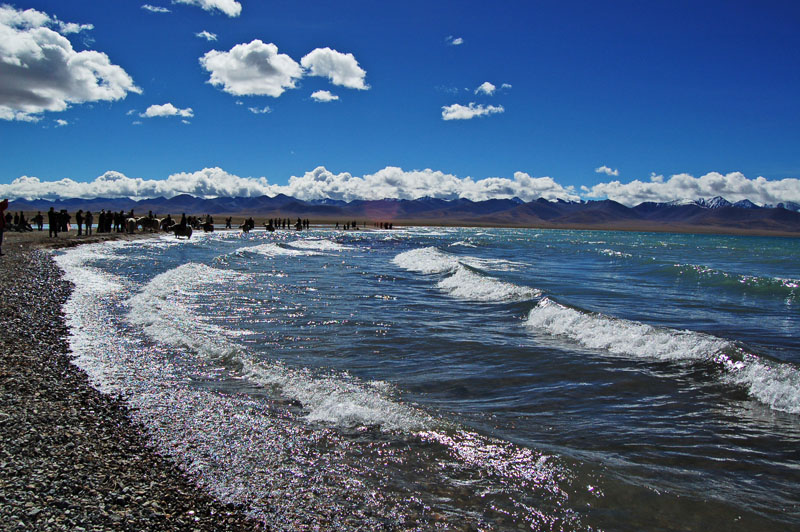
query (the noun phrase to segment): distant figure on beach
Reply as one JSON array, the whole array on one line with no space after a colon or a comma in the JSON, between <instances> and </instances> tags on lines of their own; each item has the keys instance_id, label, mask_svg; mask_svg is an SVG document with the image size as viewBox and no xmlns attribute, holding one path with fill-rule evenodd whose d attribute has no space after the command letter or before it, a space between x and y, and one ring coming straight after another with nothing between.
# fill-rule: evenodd
<instances>
[{"instance_id":1,"label":"distant figure on beach","mask_svg":"<svg viewBox=\"0 0 800 532\"><path fill-rule=\"evenodd\" d=\"M70 229L70 225L71 217L66 209L62 209L59 214L59 230L63 232L68 232Z\"/></svg>"},{"instance_id":2,"label":"distant figure on beach","mask_svg":"<svg viewBox=\"0 0 800 532\"><path fill-rule=\"evenodd\" d=\"M25 218L24 214L21 210L19 213L16 229L18 232L32 231L32 228Z\"/></svg>"},{"instance_id":3,"label":"distant figure on beach","mask_svg":"<svg viewBox=\"0 0 800 532\"><path fill-rule=\"evenodd\" d=\"M184 212L182 215L179 224L182 228L185 228L187 225L187 218Z\"/></svg>"},{"instance_id":4,"label":"distant figure on beach","mask_svg":"<svg viewBox=\"0 0 800 532\"><path fill-rule=\"evenodd\" d=\"M37 211L37 215L33 218L33 220L36 224L39 231L42 231L43 229L44 218L40 211Z\"/></svg>"},{"instance_id":5,"label":"distant figure on beach","mask_svg":"<svg viewBox=\"0 0 800 532\"><path fill-rule=\"evenodd\" d=\"M0 255L3 255L2 248L3 234L5 230L5 218L4 211L8 208L9 201L6 197L0 204Z\"/></svg>"},{"instance_id":6,"label":"distant figure on beach","mask_svg":"<svg viewBox=\"0 0 800 532\"><path fill-rule=\"evenodd\" d=\"M231 229L232 227L232 217L227 217L225 220L225 229Z\"/></svg>"},{"instance_id":7,"label":"distant figure on beach","mask_svg":"<svg viewBox=\"0 0 800 532\"><path fill-rule=\"evenodd\" d=\"M212 216L208 214L206 214L204 223L200 225L205 232L213 232L214 230L214 221Z\"/></svg>"},{"instance_id":8,"label":"distant figure on beach","mask_svg":"<svg viewBox=\"0 0 800 532\"><path fill-rule=\"evenodd\" d=\"M252 217L251 217L246 220L239 226L241 230L245 233L247 233L255 227L255 223Z\"/></svg>"},{"instance_id":9,"label":"distant figure on beach","mask_svg":"<svg viewBox=\"0 0 800 532\"><path fill-rule=\"evenodd\" d=\"M58 223L59 225L58 213L55 212L54 207L50 207L48 214L49 237L58 237Z\"/></svg>"},{"instance_id":10,"label":"distant figure on beach","mask_svg":"<svg viewBox=\"0 0 800 532\"><path fill-rule=\"evenodd\" d=\"M160 226L161 230L167 231L165 230L167 230L174 225L174 222L171 217L171 214L168 214L167 217L162 220Z\"/></svg>"},{"instance_id":11,"label":"distant figure on beach","mask_svg":"<svg viewBox=\"0 0 800 532\"><path fill-rule=\"evenodd\" d=\"M78 210L75 216L77 227L77 235L80 236L82 235L82 227L84 219L83 218L83 213L82 209Z\"/></svg>"},{"instance_id":12,"label":"distant figure on beach","mask_svg":"<svg viewBox=\"0 0 800 532\"><path fill-rule=\"evenodd\" d=\"M85 234L88 236L91 236L92 232L93 215L92 215L91 211L87 210L84 216L84 220L86 228Z\"/></svg>"}]
</instances>

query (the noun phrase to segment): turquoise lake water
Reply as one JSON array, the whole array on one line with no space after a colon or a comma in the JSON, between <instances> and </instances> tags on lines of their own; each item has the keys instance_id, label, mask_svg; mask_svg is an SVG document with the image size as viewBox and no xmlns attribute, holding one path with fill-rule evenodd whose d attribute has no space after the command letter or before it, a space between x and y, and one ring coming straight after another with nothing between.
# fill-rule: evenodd
<instances>
[{"instance_id":1,"label":"turquoise lake water","mask_svg":"<svg viewBox=\"0 0 800 532\"><path fill-rule=\"evenodd\" d=\"M169 453L220 499L241 504L276 530L328 529L429 530L759 530L800 528L800 239L587 231L416 228L387 231L312 231L195 233L190 241L170 237L82 246L56 254L75 290L66 308L75 359L101 390L124 396L158 448Z\"/></svg>"}]
</instances>

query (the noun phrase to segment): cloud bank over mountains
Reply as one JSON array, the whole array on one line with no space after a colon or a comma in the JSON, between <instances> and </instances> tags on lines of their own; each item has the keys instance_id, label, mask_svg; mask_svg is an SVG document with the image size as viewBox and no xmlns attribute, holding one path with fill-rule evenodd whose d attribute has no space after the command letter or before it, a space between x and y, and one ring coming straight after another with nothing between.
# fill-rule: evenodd
<instances>
[{"instance_id":1,"label":"cloud bank over mountains","mask_svg":"<svg viewBox=\"0 0 800 532\"><path fill-rule=\"evenodd\" d=\"M662 176L652 176L649 182L635 180L629 183L614 181L602 183L576 191L574 187L561 185L551 177L534 177L524 172L515 172L513 178L491 177L477 180L430 169L407 171L397 167L388 166L372 174L356 176L346 172L334 173L321 166L300 176L291 177L287 185L272 184L264 177L239 177L218 167L174 174L163 180L132 178L115 171L109 171L89 182L81 182L66 178L58 181L43 181L35 177L23 176L6 185L0 185L0 197L32 199L123 197L138 199L175 196L183 193L203 198L272 196L283 194L303 200L333 199L347 201L360 200L435 198L480 201L491 199L519 198L527 202L540 198L571 201L608 198L631 207L646 201L663 202L721 196L733 202L748 199L759 204L776 204L780 202L800 202L800 179L790 178L772 181L761 177L749 179L737 171L725 175L714 172L698 177L680 173L665 180Z\"/></svg>"},{"instance_id":2,"label":"cloud bank over mountains","mask_svg":"<svg viewBox=\"0 0 800 532\"><path fill-rule=\"evenodd\" d=\"M763 177L749 179L739 171L726 174L711 172L698 178L686 173L676 174L667 179L660 175L651 175L649 181L634 180L628 183L622 183L617 180L588 187L580 187L583 195L589 198L608 198L629 206L647 201L660 202L687 199L709 198L719 196L733 202L748 199L758 204L775 204L788 201L797 203L800 199L800 178L787 178L779 180L768 180Z\"/></svg>"}]
</instances>

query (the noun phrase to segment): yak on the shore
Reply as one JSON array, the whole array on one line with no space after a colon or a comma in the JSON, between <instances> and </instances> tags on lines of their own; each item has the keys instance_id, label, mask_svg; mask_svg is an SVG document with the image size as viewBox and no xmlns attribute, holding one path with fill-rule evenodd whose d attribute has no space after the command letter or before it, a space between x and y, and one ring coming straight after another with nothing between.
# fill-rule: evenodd
<instances>
[{"instance_id":1,"label":"yak on the shore","mask_svg":"<svg viewBox=\"0 0 800 532\"><path fill-rule=\"evenodd\" d=\"M137 227L141 227L142 231L158 232L161 226L161 220L153 217L145 216L136 219L136 223Z\"/></svg>"},{"instance_id":2,"label":"yak on the shore","mask_svg":"<svg viewBox=\"0 0 800 532\"><path fill-rule=\"evenodd\" d=\"M175 234L176 238L185 237L190 240L193 231L192 227L189 225L174 224L174 225L168 227L166 230Z\"/></svg>"}]
</instances>

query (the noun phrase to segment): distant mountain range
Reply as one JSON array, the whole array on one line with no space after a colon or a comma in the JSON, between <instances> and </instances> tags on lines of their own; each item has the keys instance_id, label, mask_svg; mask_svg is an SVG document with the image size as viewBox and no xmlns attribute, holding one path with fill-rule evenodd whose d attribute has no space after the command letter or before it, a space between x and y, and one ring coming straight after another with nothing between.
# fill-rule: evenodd
<instances>
[{"instance_id":1,"label":"distant mountain range","mask_svg":"<svg viewBox=\"0 0 800 532\"><path fill-rule=\"evenodd\" d=\"M259 223L270 217L311 218L313 222L358 220L359 224L384 221L398 224L471 225L493 225L523 227L621 229L626 230L800 233L800 204L787 202L772 206L759 206L748 200L732 203L721 197L664 203L646 202L631 208L611 200L573 202L541 199L525 202L519 199L496 199L476 202L465 199L446 200L437 198L366 200L347 202L332 199L305 201L283 195L252 197L202 199L187 194L173 197L133 200L125 198L67 199L53 201L45 200L14 200L8 208L12 211L47 211L52 205L56 210L65 209L71 212L81 209L98 212L102 209L145 214L151 210L158 216L185 214L241 217L253 215Z\"/></svg>"}]
</instances>

